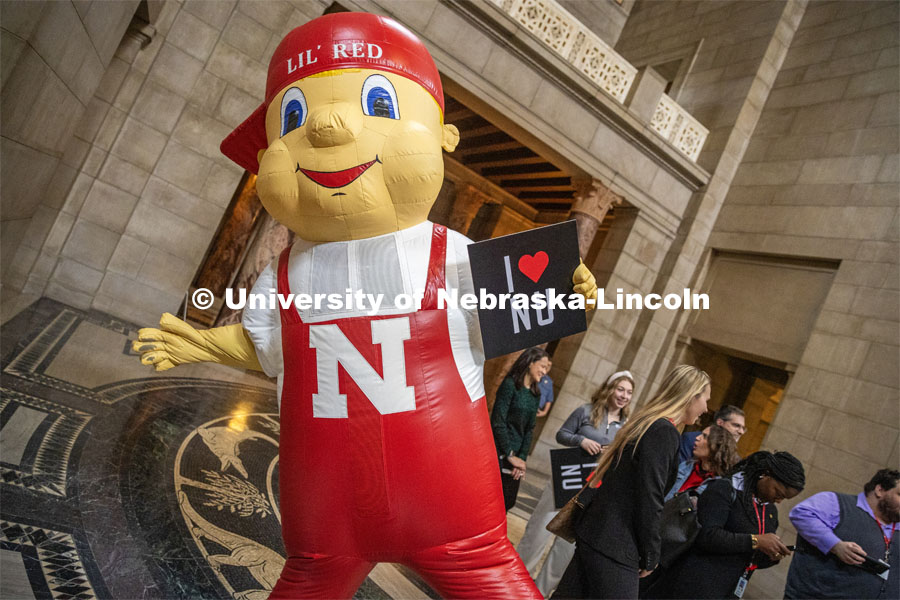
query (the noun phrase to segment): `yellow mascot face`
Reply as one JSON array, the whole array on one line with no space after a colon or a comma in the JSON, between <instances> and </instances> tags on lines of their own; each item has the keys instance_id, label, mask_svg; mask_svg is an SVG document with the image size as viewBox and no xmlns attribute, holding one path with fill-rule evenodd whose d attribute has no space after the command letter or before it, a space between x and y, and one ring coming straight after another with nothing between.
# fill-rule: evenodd
<instances>
[{"instance_id":1,"label":"yellow mascot face","mask_svg":"<svg viewBox=\"0 0 900 600\"><path fill-rule=\"evenodd\" d=\"M280 91L269 104L266 114L266 130L269 146L261 155L257 187L262 203L272 216L308 241L338 241L367 238L406 228L425 221L443 182L442 148L452 152L459 138L456 127L443 124L441 110L432 96L419 84L400 75L372 69L343 69L322 72L294 82Z\"/></svg>"}]
</instances>

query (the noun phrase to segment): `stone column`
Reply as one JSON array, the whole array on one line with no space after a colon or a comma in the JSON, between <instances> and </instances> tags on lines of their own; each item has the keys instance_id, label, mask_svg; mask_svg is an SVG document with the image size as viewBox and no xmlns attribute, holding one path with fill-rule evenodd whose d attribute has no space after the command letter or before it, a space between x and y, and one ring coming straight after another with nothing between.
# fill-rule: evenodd
<instances>
[{"instance_id":1,"label":"stone column","mask_svg":"<svg viewBox=\"0 0 900 600\"><path fill-rule=\"evenodd\" d=\"M576 221L578 232L579 253L587 261L587 256L600 225L613 203L622 205L624 198L613 192L597 179L584 181L576 184L578 189L571 210L571 215Z\"/></svg>"},{"instance_id":2,"label":"stone column","mask_svg":"<svg viewBox=\"0 0 900 600\"><path fill-rule=\"evenodd\" d=\"M465 235L482 205L497 202L492 198L472 185L467 183L458 183L456 198L453 204L449 218L449 227L462 234Z\"/></svg>"}]
</instances>

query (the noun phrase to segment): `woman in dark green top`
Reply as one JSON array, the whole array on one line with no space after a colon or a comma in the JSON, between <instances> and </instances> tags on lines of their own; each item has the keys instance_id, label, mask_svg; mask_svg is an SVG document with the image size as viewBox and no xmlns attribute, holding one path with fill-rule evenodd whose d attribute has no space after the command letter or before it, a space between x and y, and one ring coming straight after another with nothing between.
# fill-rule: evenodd
<instances>
[{"instance_id":1,"label":"woman in dark green top","mask_svg":"<svg viewBox=\"0 0 900 600\"><path fill-rule=\"evenodd\" d=\"M508 372L497 393L491 416L491 422L495 444L499 457L505 506L507 511L515 504L520 482L525 473L526 467L525 460L529 452L540 398L538 383L549 369L549 356L542 348L534 347L526 350L520 355Z\"/></svg>"}]
</instances>

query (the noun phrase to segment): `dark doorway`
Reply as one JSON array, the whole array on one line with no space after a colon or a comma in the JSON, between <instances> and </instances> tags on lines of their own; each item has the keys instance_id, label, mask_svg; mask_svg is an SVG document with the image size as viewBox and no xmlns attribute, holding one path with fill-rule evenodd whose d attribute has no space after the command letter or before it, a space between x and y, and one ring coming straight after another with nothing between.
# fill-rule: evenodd
<instances>
[{"instance_id":1,"label":"dark doorway","mask_svg":"<svg viewBox=\"0 0 900 600\"><path fill-rule=\"evenodd\" d=\"M785 388L790 378L790 372L785 369L786 365L764 364L761 359L744 355L734 351L694 340L691 345L696 365L708 373L712 379L712 390L708 413L701 419L701 425L691 429L702 428L712 422L712 414L721 407L728 404L741 408L745 414L747 431L738 444L738 451L744 457L758 450L782 400Z\"/></svg>"}]
</instances>

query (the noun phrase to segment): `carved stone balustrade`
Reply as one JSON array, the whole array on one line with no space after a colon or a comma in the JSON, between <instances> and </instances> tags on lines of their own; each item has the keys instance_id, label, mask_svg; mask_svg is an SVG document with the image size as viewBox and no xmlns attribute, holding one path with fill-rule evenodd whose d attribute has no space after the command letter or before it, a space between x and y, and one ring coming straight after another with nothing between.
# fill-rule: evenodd
<instances>
[{"instance_id":1,"label":"carved stone balustrade","mask_svg":"<svg viewBox=\"0 0 900 600\"><path fill-rule=\"evenodd\" d=\"M621 103L624 102L637 70L595 34L554 0L488 0L502 9L550 48L574 66Z\"/></svg>"},{"instance_id":2,"label":"carved stone balustrade","mask_svg":"<svg viewBox=\"0 0 900 600\"><path fill-rule=\"evenodd\" d=\"M563 58L621 104L625 105L638 70L616 52L605 42L554 0L485 0L499 8L538 39L548 48ZM709 131L670 97L663 94L656 107L649 122L650 127L656 131L681 153L696 162Z\"/></svg>"},{"instance_id":3,"label":"carved stone balustrade","mask_svg":"<svg viewBox=\"0 0 900 600\"><path fill-rule=\"evenodd\" d=\"M700 153L708 135L708 130L688 113L685 109L664 93L661 97L651 120L651 127L671 143L678 150L695 162Z\"/></svg>"}]
</instances>

